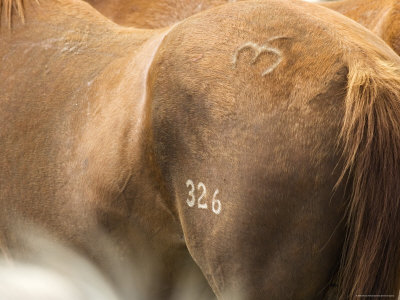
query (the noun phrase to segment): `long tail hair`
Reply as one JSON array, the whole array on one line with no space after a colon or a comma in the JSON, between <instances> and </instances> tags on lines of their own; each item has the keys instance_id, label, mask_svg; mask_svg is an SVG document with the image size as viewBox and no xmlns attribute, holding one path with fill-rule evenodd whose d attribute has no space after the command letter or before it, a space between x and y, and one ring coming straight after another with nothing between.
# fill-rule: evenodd
<instances>
[{"instance_id":1,"label":"long tail hair","mask_svg":"<svg viewBox=\"0 0 400 300\"><path fill-rule=\"evenodd\" d=\"M343 144L345 166L341 179L348 173L352 179L352 193L347 212L347 232L338 276L339 286L339 299L354 299L362 295L392 295L397 298L399 285L400 235L400 69L380 58L370 60L370 65L366 65L360 61L349 61L348 85L345 103L345 114L340 137Z\"/></svg>"},{"instance_id":2,"label":"long tail hair","mask_svg":"<svg viewBox=\"0 0 400 300\"><path fill-rule=\"evenodd\" d=\"M11 24L12 16L13 12L14 12L18 15L22 22L24 22L25 21L23 0L0 0L0 25L1 23L2 16L5 20L5 22L10 28Z\"/></svg>"}]
</instances>

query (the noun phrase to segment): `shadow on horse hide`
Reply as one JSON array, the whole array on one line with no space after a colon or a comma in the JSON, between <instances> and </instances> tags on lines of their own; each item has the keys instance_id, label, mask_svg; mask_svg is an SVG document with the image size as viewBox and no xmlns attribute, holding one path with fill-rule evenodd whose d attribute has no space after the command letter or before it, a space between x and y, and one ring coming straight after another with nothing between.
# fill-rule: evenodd
<instances>
[{"instance_id":1,"label":"shadow on horse hide","mask_svg":"<svg viewBox=\"0 0 400 300\"><path fill-rule=\"evenodd\" d=\"M156 263L158 278L148 288L152 293L149 299L171 299L182 270L189 265L196 272L198 265L218 299L230 299L229 293L249 299L322 299L328 292L338 299L354 299L361 294L398 296L399 227L400 79L400 59L385 43L361 26L334 12L308 3L273 0L240 2L205 11L169 28L154 30L121 27L108 20L84 2L72 0L24 2L25 25L17 16L22 6L3 0L0 34L0 120L0 233L2 250L11 257L23 246L13 235L14 219L23 219L22 231L34 225L42 228L91 259L106 273L110 268L104 260L95 232L101 231L112 242L113 252L123 266L150 256Z\"/></svg>"}]
</instances>

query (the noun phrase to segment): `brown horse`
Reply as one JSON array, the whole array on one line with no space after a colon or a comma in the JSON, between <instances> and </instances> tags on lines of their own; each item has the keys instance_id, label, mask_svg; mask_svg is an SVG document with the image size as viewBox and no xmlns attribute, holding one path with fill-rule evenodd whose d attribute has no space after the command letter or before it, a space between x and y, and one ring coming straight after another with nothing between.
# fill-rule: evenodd
<instances>
[{"instance_id":1,"label":"brown horse","mask_svg":"<svg viewBox=\"0 0 400 300\"><path fill-rule=\"evenodd\" d=\"M187 17L206 9L233 1L223 0L170 0L166 1L148 0L116 0L112 1L98 0L87 0L89 3L103 14L118 24L126 26L131 26L143 28L159 28L173 24ZM391 46L400 55L400 2L397 0L342 0L331 2L320 2L319 5L324 6L337 11L348 17L353 19L375 33Z\"/></svg>"},{"instance_id":2,"label":"brown horse","mask_svg":"<svg viewBox=\"0 0 400 300\"><path fill-rule=\"evenodd\" d=\"M0 234L3 251L13 255L21 246L13 234L16 218L20 229L25 230L33 225L41 227L93 258L102 268L107 269L96 233L101 230L111 240L117 261L125 265L148 254L157 261L160 279L148 288L155 292L150 298L167 298L180 270L194 259L217 296L223 299L229 291L248 299L320 299L332 294L335 299L354 299L361 295L397 295L399 281L400 205L400 58L381 40L361 26L330 10L309 3L274 0L241 2L220 6L192 17L170 28L159 30L143 30L121 27L107 20L86 3L75 0L24 1L24 11L20 1L1 0L0 63Z\"/></svg>"},{"instance_id":3,"label":"brown horse","mask_svg":"<svg viewBox=\"0 0 400 300\"><path fill-rule=\"evenodd\" d=\"M396 51L396 53L400 55L400 1L396 0L342 0L338 1L321 3L319 4L337 11L353 19L364 26L369 29L380 37Z\"/></svg>"},{"instance_id":4,"label":"brown horse","mask_svg":"<svg viewBox=\"0 0 400 300\"><path fill-rule=\"evenodd\" d=\"M89 3L104 15L118 24L126 26L130 26L142 28L159 28L169 26L201 11L223 4L230 2L236 2L233 0L197 0L193 1L187 0L165 0L161 1L155 0L105 0L86 0Z\"/></svg>"}]
</instances>

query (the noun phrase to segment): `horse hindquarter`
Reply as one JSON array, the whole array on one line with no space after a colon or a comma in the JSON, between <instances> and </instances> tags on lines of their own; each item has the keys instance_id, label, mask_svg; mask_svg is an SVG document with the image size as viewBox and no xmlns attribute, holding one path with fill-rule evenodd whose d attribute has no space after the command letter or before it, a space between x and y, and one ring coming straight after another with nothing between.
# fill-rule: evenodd
<instances>
[{"instance_id":1,"label":"horse hindquarter","mask_svg":"<svg viewBox=\"0 0 400 300\"><path fill-rule=\"evenodd\" d=\"M348 232L342 264L338 273L341 279L340 298L355 298L357 294L397 292L394 286L395 275L387 263L397 258L397 237L385 251L386 239L379 238L380 233L396 238L397 219L388 214L388 206L398 215L395 179L382 183L387 191L384 208L377 213L384 226L376 231L364 222L374 213L373 204L383 200L376 194L370 198L361 196L360 186L379 187L373 175L378 169L383 179L394 175L398 162L396 157L398 136L390 143L386 131L368 139L378 139L379 154L371 152L369 142L363 152L363 146L354 146L364 134L360 128L368 127L368 135L388 125L396 135L398 123L396 77L399 61L388 48L374 36L346 19L308 4L286 4L279 1L249 2L204 13L177 26L162 46L151 72L151 82L153 102L153 130L155 150L170 200L175 201L189 250L218 296L222 298L231 290L247 299L265 299L266 295L274 299L318 299L323 297L340 261L345 228ZM334 191L334 186L340 178L340 166L350 169L354 184L353 192L345 193L343 183ZM345 165L340 164L340 155L336 150L344 115L345 121L341 136L345 138ZM366 242L366 236L372 236L377 255L373 257L356 245ZM361 96L353 93L370 80L376 84L368 87ZM341 221L346 212L346 204L351 206L347 227ZM372 271L374 265L383 271L382 278ZM375 171L361 165L373 160ZM359 69L352 61L368 67ZM389 117L390 123L384 123L383 115ZM352 132L358 139L350 142ZM396 109L392 114L387 108L392 106ZM392 60L396 67L387 68ZM356 53L369 53L364 58ZM376 87L383 93L374 93ZM389 150L382 148L386 142Z\"/></svg>"}]
</instances>

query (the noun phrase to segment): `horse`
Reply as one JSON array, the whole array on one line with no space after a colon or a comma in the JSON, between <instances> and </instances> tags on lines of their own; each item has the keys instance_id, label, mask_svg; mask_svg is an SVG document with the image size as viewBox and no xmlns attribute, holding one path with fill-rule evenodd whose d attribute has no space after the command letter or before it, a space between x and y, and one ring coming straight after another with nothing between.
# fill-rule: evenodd
<instances>
[{"instance_id":1,"label":"horse","mask_svg":"<svg viewBox=\"0 0 400 300\"><path fill-rule=\"evenodd\" d=\"M369 0L365 1L361 0L342 0L338 1L319 3L321 5L339 12L348 17L356 21L369 29L384 40L396 53L400 55L400 2L396 0Z\"/></svg>"},{"instance_id":2,"label":"horse","mask_svg":"<svg viewBox=\"0 0 400 300\"><path fill-rule=\"evenodd\" d=\"M171 25L203 10L209 9L232 1L216 0L184 0L152 1L130 0L109 1L99 0L87 0L89 3L103 14L120 25L144 28L159 28ZM356 21L372 31L380 37L386 42L400 55L400 3L396 0L341 0L339 1L317 2L317 4L334 10Z\"/></svg>"},{"instance_id":3,"label":"horse","mask_svg":"<svg viewBox=\"0 0 400 300\"><path fill-rule=\"evenodd\" d=\"M188 17L204 10L230 2L235 2L232 0L201 0L197 1L179 0L150 1L142 0L116 0L112 1L94 0L86 0L89 3L104 15L118 24L125 26L130 26L142 28L147 28L151 29L165 27L169 26Z\"/></svg>"},{"instance_id":4,"label":"horse","mask_svg":"<svg viewBox=\"0 0 400 300\"><path fill-rule=\"evenodd\" d=\"M111 242L111 251L119 264L125 266L148 257L156 262L158 278L145 287L153 292L149 299L168 299L182 269L200 270L218 299L229 299L232 294L248 299L355 299L363 295L397 296L399 288L400 196L400 58L390 47L364 27L333 11L306 2L277 0L239 2L218 6L163 29L143 29L122 27L110 21L85 2L74 0L49 0L33 1L1 0L0 60L0 245L3 253L11 258L25 246L13 233L16 227L23 232L37 226L89 258L104 271L112 269L103 259L101 235Z\"/></svg>"}]
</instances>

